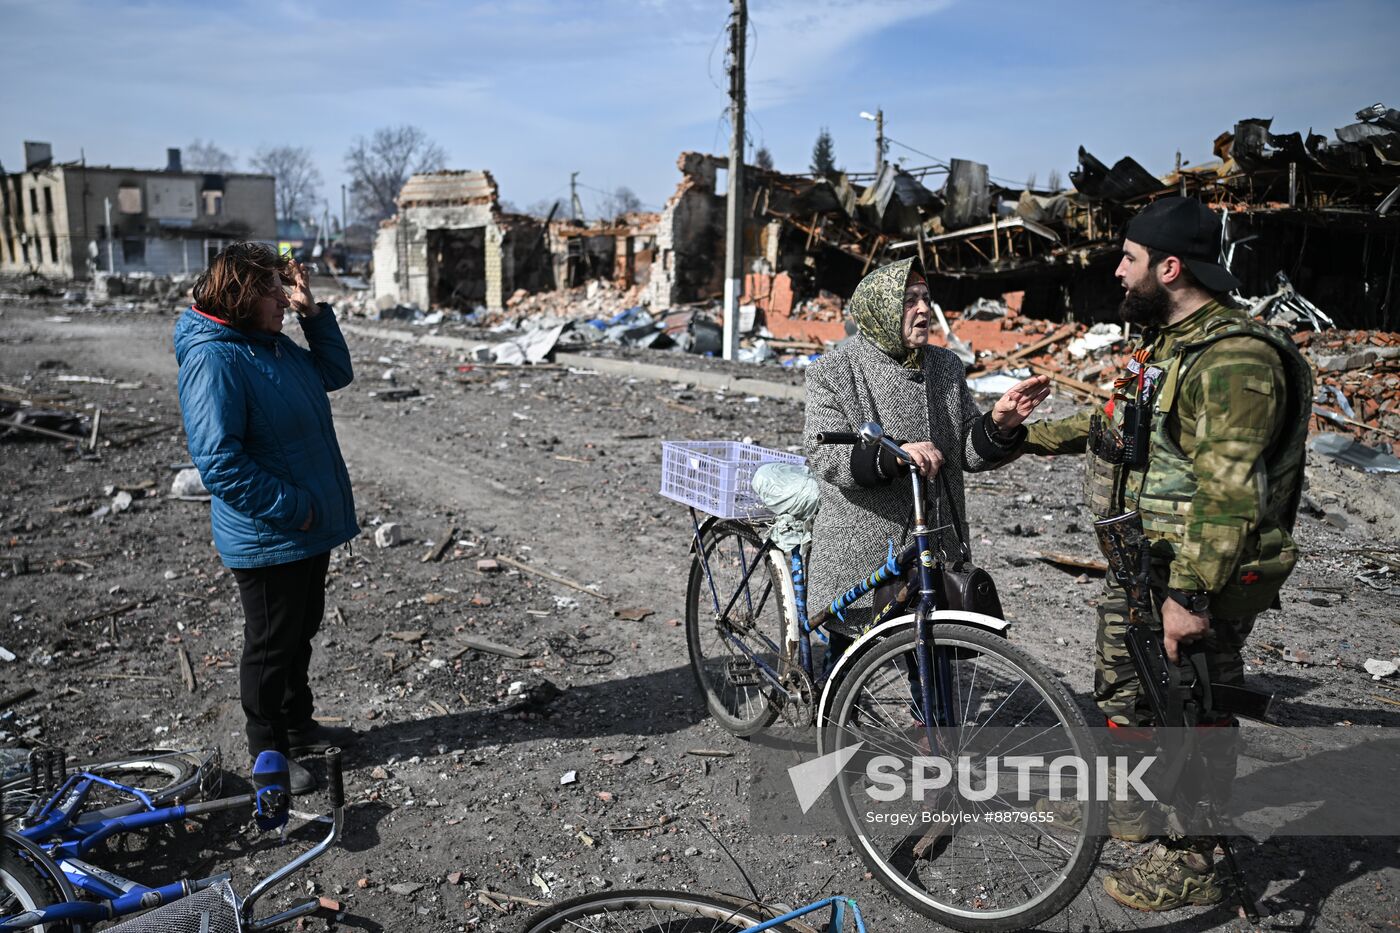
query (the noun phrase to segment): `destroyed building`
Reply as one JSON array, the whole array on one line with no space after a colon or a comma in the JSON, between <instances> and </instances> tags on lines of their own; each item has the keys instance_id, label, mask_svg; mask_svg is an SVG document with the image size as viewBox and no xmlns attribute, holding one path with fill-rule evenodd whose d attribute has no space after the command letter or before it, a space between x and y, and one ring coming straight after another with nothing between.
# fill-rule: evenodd
<instances>
[{"instance_id":1,"label":"destroyed building","mask_svg":"<svg viewBox=\"0 0 1400 933\"><path fill-rule=\"evenodd\" d=\"M1081 148L1072 191L1031 191L1001 186L991 179L987 165L960 159L909 170L886 161L874 177L838 174L828 178L781 174L746 165L745 239L746 301L757 305L775 335L824 292L846 297L869 268L912 255L921 256L936 300L951 309L1016 292L1024 314L1045 319L1114 320L1121 291L1113 277L1125 224L1143 205L1166 195L1185 194L1201 198L1224 214L1223 258L1244 284L1243 296L1267 296L1289 288L1306 295L1340 326L1393 329L1397 322L1397 255L1400 251L1400 112L1378 105L1364 110L1332 140L1318 134L1273 134L1269 120L1245 119L1215 141L1217 160L1157 177L1129 156L1109 166ZM678 162L683 178L657 223L657 254L647 294L653 308L717 299L723 291L725 159L685 152ZM835 329L806 328L810 339L834 339Z\"/></svg>"},{"instance_id":2,"label":"destroyed building","mask_svg":"<svg viewBox=\"0 0 1400 933\"><path fill-rule=\"evenodd\" d=\"M426 309L432 307L470 310L479 307L499 310L516 288L531 291L554 287L545 225L532 217L502 211L497 184L489 172L449 170L414 174L404 185L397 199L398 213L381 224L374 246L374 292L380 305L401 303Z\"/></svg>"},{"instance_id":3,"label":"destroyed building","mask_svg":"<svg viewBox=\"0 0 1400 933\"><path fill-rule=\"evenodd\" d=\"M560 289L576 287L593 280L608 279L621 289L649 283L656 253L659 215L652 212L627 212L612 220L601 220L589 225L574 220L550 222L549 239L554 281Z\"/></svg>"},{"instance_id":4,"label":"destroyed building","mask_svg":"<svg viewBox=\"0 0 1400 933\"><path fill-rule=\"evenodd\" d=\"M502 210L497 183L488 171L440 171L412 175L397 197L398 213L380 225L374 248L374 293L381 308L398 303L423 309L434 308L470 311L480 307L500 311L514 293L566 289L604 278L623 288L648 281L655 251L657 215L638 211L588 225L576 220L541 219Z\"/></svg>"},{"instance_id":5,"label":"destroyed building","mask_svg":"<svg viewBox=\"0 0 1400 933\"><path fill-rule=\"evenodd\" d=\"M197 274L220 249L236 240L276 240L274 177L265 174L187 172L182 169L180 149L168 149L165 169L143 169L88 165L81 162L54 163L49 144L26 142L25 171L0 176L0 273L35 274L53 278L86 279L97 273L171 275Z\"/></svg>"}]
</instances>

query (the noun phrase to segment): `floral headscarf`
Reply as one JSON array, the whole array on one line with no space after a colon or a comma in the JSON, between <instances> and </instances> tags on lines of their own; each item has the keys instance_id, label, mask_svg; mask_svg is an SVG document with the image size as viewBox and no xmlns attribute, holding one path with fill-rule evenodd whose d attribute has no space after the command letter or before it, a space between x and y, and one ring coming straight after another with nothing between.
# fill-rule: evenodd
<instances>
[{"instance_id":1,"label":"floral headscarf","mask_svg":"<svg viewBox=\"0 0 1400 933\"><path fill-rule=\"evenodd\" d=\"M923 272L916 259L911 258L882 267L868 274L858 285L846 307L861 336L907 368L917 370L923 366L923 348L911 348L905 345L903 334L904 298L908 281L913 271Z\"/></svg>"}]
</instances>

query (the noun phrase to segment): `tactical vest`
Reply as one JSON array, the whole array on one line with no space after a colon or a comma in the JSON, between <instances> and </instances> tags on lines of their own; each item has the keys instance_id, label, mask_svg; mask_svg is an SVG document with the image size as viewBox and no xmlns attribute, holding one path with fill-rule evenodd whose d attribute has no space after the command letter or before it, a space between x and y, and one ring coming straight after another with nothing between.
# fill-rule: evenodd
<instances>
[{"instance_id":1,"label":"tactical vest","mask_svg":"<svg viewBox=\"0 0 1400 933\"><path fill-rule=\"evenodd\" d=\"M1176 343L1168 359L1148 361L1164 370L1152 400L1153 419L1146 467L1132 468L1107 462L1090 451L1087 458L1086 499L1096 520L1137 508L1151 546L1155 572L1169 566L1181 546L1191 518L1197 485L1191 462L1170 434L1182 379L1207 348L1219 340L1240 336L1260 338L1274 347L1283 362L1287 392L1280 411L1281 428L1251 473L1259 496L1259 524L1247 532L1240 560L1223 589L1211 595L1211 613L1224 619L1252 615L1277 605L1277 594L1297 561L1297 547L1291 535L1301 494L1313 379L1309 366L1292 342L1277 330L1239 315L1220 315L1200 336ZM1121 428L1121 411L1112 412L1114 423Z\"/></svg>"}]
</instances>

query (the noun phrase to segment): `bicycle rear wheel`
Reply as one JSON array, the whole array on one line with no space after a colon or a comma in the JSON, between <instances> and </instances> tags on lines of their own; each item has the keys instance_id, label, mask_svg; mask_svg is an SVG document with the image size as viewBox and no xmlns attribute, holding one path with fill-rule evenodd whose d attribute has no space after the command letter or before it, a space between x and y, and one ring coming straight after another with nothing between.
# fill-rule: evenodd
<instances>
[{"instance_id":1,"label":"bicycle rear wheel","mask_svg":"<svg viewBox=\"0 0 1400 933\"><path fill-rule=\"evenodd\" d=\"M1087 776L1050 767L1055 760L1094 762L1094 743L1073 697L1044 667L1000 636L964 625L938 624L930 628L931 645L947 688L942 692L957 729L925 730L916 698L920 684L915 657L916 633L911 625L871 647L858 659L839 687L822 745L829 754L861 744L832 786L838 815L872 874L909 906L953 929L991 933L1022 929L1053 917L1080 892L1093 870L1102 835L1101 805L1075 800L1089 790ZM965 788L960 775L941 790L929 773L939 760L968 763ZM1074 820L1044 812L1037 799L1070 799ZM1008 755L1041 760L1025 767L1026 786L1020 787ZM992 772L989 756L997 756L1003 767ZM994 792L984 800L975 799L989 788ZM1004 783L993 786L990 775L1001 777ZM931 781L920 791L919 779Z\"/></svg>"},{"instance_id":2,"label":"bicycle rear wheel","mask_svg":"<svg viewBox=\"0 0 1400 933\"><path fill-rule=\"evenodd\" d=\"M525 933L734 933L749 929L776 915L758 904L713 896L654 890L633 890L585 895L539 911L526 922ZM788 923L772 928L787 933L810 933L810 929L799 923Z\"/></svg>"},{"instance_id":3,"label":"bicycle rear wheel","mask_svg":"<svg viewBox=\"0 0 1400 933\"><path fill-rule=\"evenodd\" d=\"M686 633L691 666L710 713L723 728L740 737L752 736L773 722L784 699L761 671L760 664L778 672L785 620L778 571L763 548L763 542L750 527L733 521L714 524L704 535L704 548L692 560L686 600Z\"/></svg>"},{"instance_id":4,"label":"bicycle rear wheel","mask_svg":"<svg viewBox=\"0 0 1400 933\"><path fill-rule=\"evenodd\" d=\"M217 749L195 751L154 750L133 752L122 756L103 758L84 763L69 763L69 773L84 771L145 793L155 806L165 806L177 800L190 801L217 796L220 783L220 756ZM35 800L28 774L8 780L4 786L5 816L23 816ZM101 785L95 785L84 807L89 811L133 802L129 795Z\"/></svg>"}]
</instances>

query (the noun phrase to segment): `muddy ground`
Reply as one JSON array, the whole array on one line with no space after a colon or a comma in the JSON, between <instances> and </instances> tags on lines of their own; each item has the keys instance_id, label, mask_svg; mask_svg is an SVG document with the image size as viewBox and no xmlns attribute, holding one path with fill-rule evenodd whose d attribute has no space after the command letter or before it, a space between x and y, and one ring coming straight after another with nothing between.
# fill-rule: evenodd
<instances>
[{"instance_id":1,"label":"muddy ground","mask_svg":"<svg viewBox=\"0 0 1400 933\"><path fill-rule=\"evenodd\" d=\"M868 878L846 839L749 835L748 747L708 721L688 668L681 618L689 556L687 511L657 495L662 438L745 438L780 449L800 443L801 403L700 391L687 385L563 370L463 369L459 352L388 342L358 333L349 337L358 380L332 399L365 535L333 555L326 617L312 667L319 715L356 726L366 739L349 757L350 810L344 844L293 885L342 900L345 930L517 929L527 908L477 890L547 901L609 886L744 891L744 881L701 822L721 837L766 897L793 904L837 891L857 896L874 931L933 929ZM102 438L132 437L153 421L156 433L82 457L62 441L0 439L0 643L18 658L0 665L1 697L27 685L38 693L0 712L0 747L62 746L78 757L153 746L222 746L233 773L246 772L236 678L241 622L234 584L211 547L206 504L166 498L175 467L186 462L170 344L174 314L98 314L33 302L0 304L0 392L54 398L71 407L103 409ZM1253 673L1282 697L1284 724L1400 725L1400 691L1361 672L1363 660L1397 655L1397 589L1357 577L1380 566L1370 548L1395 561L1400 533L1399 480L1312 466L1310 496L1332 516L1300 520L1307 553L1285 592L1286 612L1262 616L1247 656ZM971 480L969 509L983 563L996 575L1017 641L1048 661L1081 696L1090 689L1094 581L1030 557L1041 550L1090 557L1087 514L1078 506L1078 461L1028 459ZM1395 839L1244 840L1240 857L1275 929L1387 929L1399 924ZM207 872L229 867L241 883L280 854L227 818L155 850L136 876L162 863ZM1190 910L1163 917L1124 912L1102 894L1097 877L1050 929L1231 929L1232 909ZM476 560L500 555L594 589L589 594L526 572L479 573ZM407 543L381 551L369 537L378 522L401 522ZM467 648L469 635L529 651L520 661ZM92 517L122 489L133 495L129 510ZM192 658L197 687L187 690L176 659L181 648ZM385 388L417 388L420 396L388 402ZM61 375L106 377L117 385L59 381ZM1311 666L1285 662L1282 649L1308 653ZM452 531L441 561L422 559ZM1049 415L1071 412L1071 400L1055 397ZM1121 863L1125 850L1110 846L1104 863ZM794 379L770 367L747 374Z\"/></svg>"}]
</instances>

